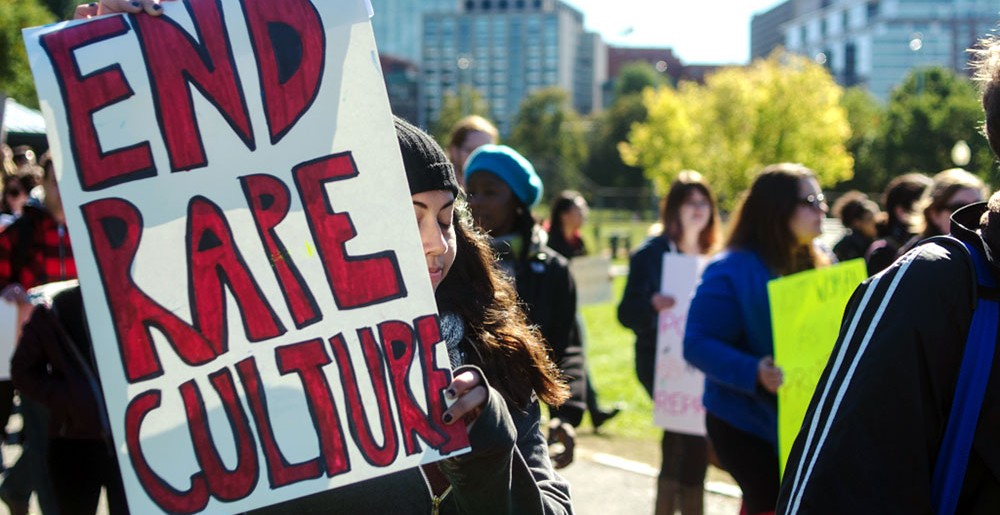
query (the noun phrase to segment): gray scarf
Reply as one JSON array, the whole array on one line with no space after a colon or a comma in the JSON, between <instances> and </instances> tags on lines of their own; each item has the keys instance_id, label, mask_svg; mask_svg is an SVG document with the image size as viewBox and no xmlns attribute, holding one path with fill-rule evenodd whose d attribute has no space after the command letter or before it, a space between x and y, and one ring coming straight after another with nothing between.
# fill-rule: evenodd
<instances>
[{"instance_id":1,"label":"gray scarf","mask_svg":"<svg viewBox=\"0 0 1000 515\"><path fill-rule=\"evenodd\" d=\"M451 366L453 370L465 363L465 353L460 349L460 344L464 336L464 322L458 314L450 312L442 312L440 318L441 336L446 343Z\"/></svg>"}]
</instances>

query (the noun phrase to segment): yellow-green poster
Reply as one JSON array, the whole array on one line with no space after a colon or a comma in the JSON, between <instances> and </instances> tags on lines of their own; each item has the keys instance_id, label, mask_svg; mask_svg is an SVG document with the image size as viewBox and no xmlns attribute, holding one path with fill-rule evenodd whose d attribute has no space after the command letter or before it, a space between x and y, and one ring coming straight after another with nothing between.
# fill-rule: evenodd
<instances>
[{"instance_id":1,"label":"yellow-green poster","mask_svg":"<svg viewBox=\"0 0 1000 515\"><path fill-rule=\"evenodd\" d=\"M856 259L825 268L802 272L772 280L768 284L773 334L775 363L784 371L784 381L778 392L778 439L782 474L785 463L803 420L813 393L837 339L844 310L852 293L867 276L864 260Z\"/></svg>"}]
</instances>

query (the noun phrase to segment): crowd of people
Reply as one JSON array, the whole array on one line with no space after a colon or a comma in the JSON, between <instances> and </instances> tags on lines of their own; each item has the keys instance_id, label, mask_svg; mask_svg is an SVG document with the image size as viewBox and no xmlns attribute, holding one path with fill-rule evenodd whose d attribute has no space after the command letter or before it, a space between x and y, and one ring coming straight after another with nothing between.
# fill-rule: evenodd
<instances>
[{"instance_id":1,"label":"crowd of people","mask_svg":"<svg viewBox=\"0 0 1000 515\"><path fill-rule=\"evenodd\" d=\"M840 194L831 211L844 224L845 236L829 249L818 240L829 209L815 172L801 163L776 163L763 167L724 225L712 186L695 170L680 171L662 199L657 230L631 253L627 280L617 313L620 323L635 333L635 377L653 398L659 317L675 308L678 299L662 293L665 254L708 258L691 298L683 338L683 357L704 374L705 435L663 430L655 514L703 514L705 477L710 461L729 472L742 491L742 514L801 513L1000 513L1000 454L995 451L1000 385L987 370L980 402L959 411L968 349L994 346L998 331L977 316L997 304L996 257L1000 251L1000 194L991 197L981 178L957 167L930 176L909 172L890 181L879 203L857 190ZM485 117L471 116L458 121L444 145L399 117L394 126L453 374L446 394L453 402L441 418L444 424L466 421L471 451L467 454L254 511L261 514L356 513L573 513L570 485L556 471L574 462L576 433L587 415L595 431L621 410L601 408L586 362L586 333L570 262L591 252L581 234L589 209L584 196L571 190L555 194L545 222L532 213L546 196L542 179L526 156L500 142L500 132ZM20 458L3 472L0 498L14 515L27 514L32 492L44 514L94 514L103 489L112 515L129 512L106 415L53 162L48 154L21 146L4 148L0 205L0 298L18 307L17 344L11 357L11 380L0 381L0 427L16 405L23 423ZM781 364L776 362L767 284L774 279L852 259L864 259L870 275L850 300L838 340L782 476L779 470L777 393L785 381ZM986 115L985 134L1000 156L1000 40L988 39L976 59ZM100 9L161 14L156 2L104 1L79 8L78 16L95 15ZM974 421L955 445L960 458L942 466L945 443L950 457L954 419ZM939 478L959 475L957 485L939 487Z\"/></svg>"}]
</instances>

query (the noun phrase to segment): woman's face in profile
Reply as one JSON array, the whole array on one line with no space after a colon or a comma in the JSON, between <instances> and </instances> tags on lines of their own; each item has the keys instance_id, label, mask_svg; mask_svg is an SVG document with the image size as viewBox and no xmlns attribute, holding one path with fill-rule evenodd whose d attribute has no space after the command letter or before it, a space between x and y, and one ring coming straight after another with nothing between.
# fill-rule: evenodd
<instances>
[{"instance_id":1,"label":"woman's face in profile","mask_svg":"<svg viewBox=\"0 0 1000 515\"><path fill-rule=\"evenodd\" d=\"M822 233L822 224L827 208L823 195L815 178L809 177L800 180L797 204L789 221L789 227L798 244L803 245L809 244Z\"/></svg>"},{"instance_id":2,"label":"woman's face in profile","mask_svg":"<svg viewBox=\"0 0 1000 515\"><path fill-rule=\"evenodd\" d=\"M419 230L427 267L432 286L435 290L447 275L456 257L456 237L454 224L455 195L449 190L432 190L411 195L414 210Z\"/></svg>"}]
</instances>

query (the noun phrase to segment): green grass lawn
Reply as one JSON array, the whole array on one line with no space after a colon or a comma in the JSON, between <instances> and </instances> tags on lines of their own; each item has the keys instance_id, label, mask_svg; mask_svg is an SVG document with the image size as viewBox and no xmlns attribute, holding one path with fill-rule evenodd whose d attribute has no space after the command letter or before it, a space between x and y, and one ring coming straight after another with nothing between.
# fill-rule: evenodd
<instances>
[{"instance_id":1,"label":"green grass lawn","mask_svg":"<svg viewBox=\"0 0 1000 515\"><path fill-rule=\"evenodd\" d=\"M582 314L586 325L588 338L587 357L592 382L602 405L607 407L616 402L624 402L628 408L601 427L601 433L610 436L617 436L647 440L659 439L663 431L652 424L652 402L636 378L634 370L634 334L618 323L616 311L625 283L625 277L617 277L614 281L614 299L610 302L582 307Z\"/></svg>"}]
</instances>

